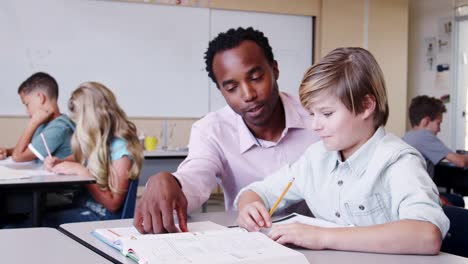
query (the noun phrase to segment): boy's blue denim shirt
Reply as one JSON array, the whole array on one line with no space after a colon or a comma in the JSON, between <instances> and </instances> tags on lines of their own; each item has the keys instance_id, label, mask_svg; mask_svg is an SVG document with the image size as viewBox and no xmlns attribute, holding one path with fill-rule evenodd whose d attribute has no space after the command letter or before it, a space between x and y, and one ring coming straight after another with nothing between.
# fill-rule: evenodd
<instances>
[{"instance_id":1,"label":"boy's blue denim shirt","mask_svg":"<svg viewBox=\"0 0 468 264\"><path fill-rule=\"evenodd\" d=\"M311 145L301 158L290 166L286 166L262 181L253 183L242 189L236 199L235 204L241 193L246 190L251 190L257 193L263 200L267 208L271 208L290 180L295 176L295 181L281 202L280 207L286 206L299 200L304 199L315 217L344 225L365 226L387 223L393 221L407 219L431 222L439 228L444 237L449 229L449 222L440 205L437 188L426 171L424 159L419 152L394 135L386 133L383 127L379 127L373 136L344 162L337 151L328 151L321 141Z\"/></svg>"}]
</instances>

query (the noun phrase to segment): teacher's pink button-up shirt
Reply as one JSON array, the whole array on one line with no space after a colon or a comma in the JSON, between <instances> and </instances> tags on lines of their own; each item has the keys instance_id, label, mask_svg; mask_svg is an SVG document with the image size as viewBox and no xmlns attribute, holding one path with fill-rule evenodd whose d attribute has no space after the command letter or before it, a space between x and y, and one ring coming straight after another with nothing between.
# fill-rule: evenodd
<instances>
[{"instance_id":1,"label":"teacher's pink button-up shirt","mask_svg":"<svg viewBox=\"0 0 468 264\"><path fill-rule=\"evenodd\" d=\"M213 190L219 182L224 192L226 210L232 210L235 197L242 188L255 181L262 180L283 166L291 163L298 159L311 144L319 140L318 136L312 131L310 115L305 111L297 99L285 93L280 93L285 112L286 126L278 142L272 142L256 139L245 124L241 116L237 114L228 106L207 115L195 123L192 127L189 145L189 153L187 157L180 165L174 174L180 182L189 204L188 208L189 212L200 207L209 197Z\"/></svg>"}]
</instances>

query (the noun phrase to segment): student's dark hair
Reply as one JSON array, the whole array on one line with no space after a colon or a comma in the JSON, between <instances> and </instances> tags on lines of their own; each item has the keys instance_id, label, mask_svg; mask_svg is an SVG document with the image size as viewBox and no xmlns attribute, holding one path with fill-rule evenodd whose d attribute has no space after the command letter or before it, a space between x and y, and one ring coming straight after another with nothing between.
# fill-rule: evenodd
<instances>
[{"instance_id":1,"label":"student's dark hair","mask_svg":"<svg viewBox=\"0 0 468 264\"><path fill-rule=\"evenodd\" d=\"M213 60L215 55L220 52L234 48L240 45L243 41L247 40L254 41L262 50L268 62L273 66L274 60L274 56L270 45L267 37L260 31L256 30L251 27L245 28L240 27L236 29L232 28L225 32L218 34L214 39L209 42L209 45L204 57L206 65L206 70L208 73L208 75L213 81L218 86L215 76L213 72Z\"/></svg>"},{"instance_id":2,"label":"student's dark hair","mask_svg":"<svg viewBox=\"0 0 468 264\"><path fill-rule=\"evenodd\" d=\"M434 97L430 97L426 95L422 95L420 96L414 97L411 101L409 109L409 116L410 122L412 127L419 125L422 119L426 117L429 117L431 121L435 120L439 116L446 112L446 108L442 101Z\"/></svg>"},{"instance_id":3,"label":"student's dark hair","mask_svg":"<svg viewBox=\"0 0 468 264\"><path fill-rule=\"evenodd\" d=\"M27 95L33 91L40 90L44 92L48 98L53 99L58 99L58 85L55 79L50 75L46 73L42 72L37 72L32 75L28 78L19 86L18 90L18 94L23 93Z\"/></svg>"}]
</instances>

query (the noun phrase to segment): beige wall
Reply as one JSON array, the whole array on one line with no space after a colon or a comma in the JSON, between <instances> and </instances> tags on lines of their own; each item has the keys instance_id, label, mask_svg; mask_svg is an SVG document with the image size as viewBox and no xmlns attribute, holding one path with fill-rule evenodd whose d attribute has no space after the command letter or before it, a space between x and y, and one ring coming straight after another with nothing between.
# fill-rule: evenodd
<instances>
[{"instance_id":1,"label":"beige wall","mask_svg":"<svg viewBox=\"0 0 468 264\"><path fill-rule=\"evenodd\" d=\"M158 137L160 139L158 144L163 144L162 133L163 125L166 120L167 123L167 141L168 139L167 146L174 147L186 147L188 144L190 130L192 125L197 119L171 119L165 120L161 118L131 118L137 127L140 133L144 133L145 135L154 136Z\"/></svg>"},{"instance_id":2,"label":"beige wall","mask_svg":"<svg viewBox=\"0 0 468 264\"><path fill-rule=\"evenodd\" d=\"M407 92L407 69L408 47L408 0L371 0L369 11L369 39L368 48L373 53L380 65L385 76L390 112L387 129L397 135L402 136L406 130L407 110L406 100Z\"/></svg>"},{"instance_id":3,"label":"beige wall","mask_svg":"<svg viewBox=\"0 0 468 264\"><path fill-rule=\"evenodd\" d=\"M375 56L383 71L386 81L390 112L389 118L386 129L402 137L406 129L407 112L406 111L407 81L408 33L408 0L368 0L367 29L367 47ZM354 46L365 47L365 25L366 21L365 6L366 0L323 0L321 12L321 35L317 37L321 44L319 56L323 56L335 48L343 46Z\"/></svg>"},{"instance_id":4,"label":"beige wall","mask_svg":"<svg viewBox=\"0 0 468 264\"><path fill-rule=\"evenodd\" d=\"M25 117L18 116L16 117L0 117L0 126L2 129L0 140L0 146L9 147L13 147L26 126L29 119ZM173 147L184 147L188 144L190 128L197 119L168 119L167 124L168 130L167 145ZM135 123L140 133L142 132L146 135L155 136L161 139L158 144L162 144L162 130L165 119L161 118L131 118L131 121Z\"/></svg>"},{"instance_id":5,"label":"beige wall","mask_svg":"<svg viewBox=\"0 0 468 264\"><path fill-rule=\"evenodd\" d=\"M445 53L434 52L435 56L434 65L445 63L450 64L451 70L443 74L439 74L434 70L429 70L426 61L427 57L425 46L425 39L432 37L437 38L439 33L439 28L440 18L453 17L453 11L455 7L453 1L427 0L411 0L410 5L409 34L409 41L408 48L409 52L408 61L408 74L407 105L416 95L427 95L439 98L445 94L450 94L454 84L452 80L455 66L453 62L452 51ZM452 102L446 104L448 112L444 114L441 130L438 136L446 145L455 148L455 139L452 135L451 127L453 127L452 108L452 104L456 98L452 97ZM409 124L406 125L409 129Z\"/></svg>"},{"instance_id":6,"label":"beige wall","mask_svg":"<svg viewBox=\"0 0 468 264\"><path fill-rule=\"evenodd\" d=\"M373 52L383 69L387 82L390 106L390 117L387 129L401 136L405 130L406 110L407 46L408 25L408 0L368 0L369 6L368 48ZM254 0L210 0L209 5L213 8L243 10L316 16L315 54L318 59L334 48L341 46L364 46L364 5L366 0ZM0 146L11 146L15 143L27 121L26 117L4 118L0 117L0 127L2 131L2 137L0 137ZM172 124L176 124L176 129L170 144L174 146L183 146L187 144L191 124L196 120L192 119L168 120ZM163 118L132 119L139 129L148 133L160 134L161 125ZM144 0L132 0L142 2Z\"/></svg>"},{"instance_id":7,"label":"beige wall","mask_svg":"<svg viewBox=\"0 0 468 264\"><path fill-rule=\"evenodd\" d=\"M317 36L317 42L320 42L320 52L318 57L322 57L332 50L338 47L351 46L363 46L364 26L364 0L350 0L346 1L340 0L324 0L322 4L321 17L321 32L320 36Z\"/></svg>"},{"instance_id":8,"label":"beige wall","mask_svg":"<svg viewBox=\"0 0 468 264\"><path fill-rule=\"evenodd\" d=\"M0 147L13 147L16 143L27 124L28 118L21 116L14 117L0 117ZM20 100L19 98L18 96L18 100Z\"/></svg>"},{"instance_id":9,"label":"beige wall","mask_svg":"<svg viewBox=\"0 0 468 264\"><path fill-rule=\"evenodd\" d=\"M262 12L276 13L293 14L302 15L315 16L319 15L320 0L315 0L247 0L210 0L210 7L212 8L234 10L244 10Z\"/></svg>"}]
</instances>

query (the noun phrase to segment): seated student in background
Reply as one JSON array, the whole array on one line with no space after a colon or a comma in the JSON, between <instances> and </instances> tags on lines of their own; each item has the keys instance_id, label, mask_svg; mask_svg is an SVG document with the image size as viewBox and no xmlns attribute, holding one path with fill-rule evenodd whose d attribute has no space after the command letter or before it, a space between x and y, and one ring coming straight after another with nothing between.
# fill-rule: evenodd
<instances>
[{"instance_id":1,"label":"seated student in background","mask_svg":"<svg viewBox=\"0 0 468 264\"><path fill-rule=\"evenodd\" d=\"M447 111L442 101L436 98L423 95L412 99L409 109L409 117L412 129L405 134L403 138L406 142L420 151L427 160L428 171L432 178L434 175L434 166L445 158L449 161L460 167L468 167L468 155L460 154L454 152L447 147L437 136L440 131L440 126L443 119L443 114Z\"/></svg>"},{"instance_id":2,"label":"seated student in background","mask_svg":"<svg viewBox=\"0 0 468 264\"><path fill-rule=\"evenodd\" d=\"M187 212L199 208L209 197L213 190L219 182L224 192L226 210L232 210L234 199L240 189L250 183L262 179L276 170L282 165L292 162L298 158L310 144L317 141L318 137L310 129L310 117L295 97L279 91L277 80L279 76L279 70L267 37L263 33L252 28L237 28L221 33L211 41L205 54L206 69L210 77L215 83L229 106L208 114L194 124L191 131L188 156L174 174L163 172L153 176L148 180L146 189L135 210L134 225L141 233L177 232L174 222L173 213L176 209L181 230L186 231Z\"/></svg>"},{"instance_id":3,"label":"seated student in background","mask_svg":"<svg viewBox=\"0 0 468 264\"><path fill-rule=\"evenodd\" d=\"M22 102L25 106L30 119L25 129L14 148L0 148L0 160L11 156L14 161L21 162L36 160L37 157L28 146L30 143L38 153L44 158L48 155L46 148L40 136L41 132L43 134L50 150L53 155L60 158L64 158L71 155L71 150L70 141L76 125L65 115L61 114L57 103L58 97L58 85L55 79L47 73L39 72L34 74L24 81L19 87L18 92Z\"/></svg>"},{"instance_id":4,"label":"seated student in background","mask_svg":"<svg viewBox=\"0 0 468 264\"><path fill-rule=\"evenodd\" d=\"M418 150L423 155L426 160L428 173L433 179L435 165L445 158L449 161L460 167L464 167L468 166L468 155L458 154L450 150L436 135L440 132L440 128L446 108L442 101L436 98L423 95L412 99L409 109L409 117L412 128L403 136L403 140ZM458 195L441 193L443 203L448 203L458 206L464 207L464 201L462 197Z\"/></svg>"},{"instance_id":5,"label":"seated student in background","mask_svg":"<svg viewBox=\"0 0 468 264\"><path fill-rule=\"evenodd\" d=\"M240 191L235 202L239 210L238 224L251 231L272 225L267 208L271 208L291 179L295 180L279 206L283 206L300 199L305 199L315 217L351 227L335 228L324 228L296 223L274 226L268 235L281 244L292 244L311 249L329 249L389 253L428 254L438 254L442 239L448 231L449 221L440 207L436 188L425 170L423 157L413 148L394 135L385 132L384 127L388 117L388 108L386 91L382 72L374 58L369 52L361 48L340 48L334 50L306 72L299 91L301 103L313 115L312 127L323 140L312 145L298 161L281 169L261 182L253 183Z\"/></svg>"},{"instance_id":6,"label":"seated student in background","mask_svg":"<svg viewBox=\"0 0 468 264\"><path fill-rule=\"evenodd\" d=\"M56 227L63 223L84 221L103 220L119 218L129 185L129 180L136 179L139 175L143 160L143 151L139 143L135 125L128 120L125 113L118 104L114 95L110 90L101 84L94 82L88 82L80 85L72 94L68 104L71 118L76 122L76 130L72 139L73 156L63 160L53 157L47 157L44 163L45 169L58 173L86 175L95 179L98 183L87 185L85 191L76 198L78 207L45 215L44 225Z\"/></svg>"}]
</instances>

